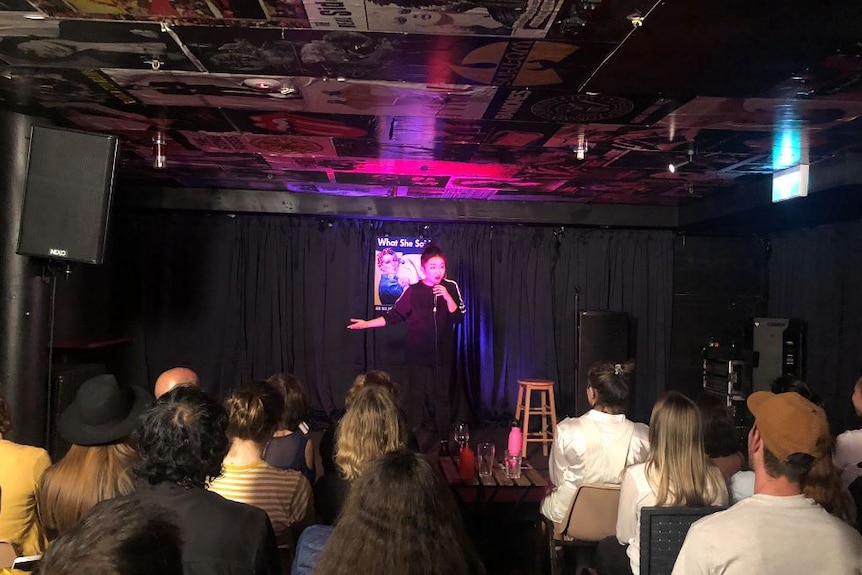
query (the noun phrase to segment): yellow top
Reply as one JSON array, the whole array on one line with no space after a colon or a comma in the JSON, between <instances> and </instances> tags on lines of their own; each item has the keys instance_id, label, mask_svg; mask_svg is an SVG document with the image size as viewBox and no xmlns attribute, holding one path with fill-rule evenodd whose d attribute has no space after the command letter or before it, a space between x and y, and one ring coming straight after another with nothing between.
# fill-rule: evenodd
<instances>
[{"instance_id":1,"label":"yellow top","mask_svg":"<svg viewBox=\"0 0 862 575\"><path fill-rule=\"evenodd\" d=\"M35 494L43 473L52 462L44 449L15 443L4 439L0 439L0 486L2 486L2 502L0 502L0 540L10 541L18 548L21 555L37 555L43 552L47 543L37 516Z\"/></svg>"}]
</instances>

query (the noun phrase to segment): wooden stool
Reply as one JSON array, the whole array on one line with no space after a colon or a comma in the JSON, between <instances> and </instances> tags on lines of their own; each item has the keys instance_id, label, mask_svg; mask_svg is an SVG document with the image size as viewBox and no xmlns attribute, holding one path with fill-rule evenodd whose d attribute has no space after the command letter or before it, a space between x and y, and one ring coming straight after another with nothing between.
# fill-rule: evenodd
<instances>
[{"instance_id":1,"label":"wooden stool","mask_svg":"<svg viewBox=\"0 0 862 575\"><path fill-rule=\"evenodd\" d=\"M547 456L549 452L549 445L554 441L557 423L554 390L554 382L550 380L534 379L518 380L519 388L515 418L519 420L523 411L524 417L522 428L522 457L526 458L528 442L541 442L543 455ZM530 415L538 415L542 418L540 431L530 433L529 428ZM531 396L533 391L540 392L540 405L533 407L531 403Z\"/></svg>"}]
</instances>

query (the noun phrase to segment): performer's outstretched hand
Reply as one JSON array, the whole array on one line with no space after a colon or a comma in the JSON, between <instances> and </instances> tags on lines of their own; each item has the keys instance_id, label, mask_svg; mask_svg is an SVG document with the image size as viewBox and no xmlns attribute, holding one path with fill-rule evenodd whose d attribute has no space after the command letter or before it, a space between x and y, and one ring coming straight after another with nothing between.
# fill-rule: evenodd
<instances>
[{"instance_id":1,"label":"performer's outstretched hand","mask_svg":"<svg viewBox=\"0 0 862 575\"><path fill-rule=\"evenodd\" d=\"M359 330L366 329L370 326L366 325L370 322L367 320L356 318L350 318L351 325L350 323L346 328L353 330Z\"/></svg>"}]
</instances>

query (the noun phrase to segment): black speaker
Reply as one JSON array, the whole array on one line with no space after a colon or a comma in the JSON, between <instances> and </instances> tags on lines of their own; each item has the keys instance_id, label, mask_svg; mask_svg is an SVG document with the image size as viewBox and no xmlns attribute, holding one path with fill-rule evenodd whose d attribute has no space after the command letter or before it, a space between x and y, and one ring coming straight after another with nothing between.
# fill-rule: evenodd
<instances>
[{"instance_id":1,"label":"black speaker","mask_svg":"<svg viewBox=\"0 0 862 575\"><path fill-rule=\"evenodd\" d=\"M629 325L628 314L623 312L593 311L583 311L579 313L578 332L578 357L576 407L576 415L582 415L590 409L586 394L588 381L587 376L589 370L596 361L611 361L617 363L622 363L629 359Z\"/></svg>"},{"instance_id":2,"label":"black speaker","mask_svg":"<svg viewBox=\"0 0 862 575\"><path fill-rule=\"evenodd\" d=\"M34 126L31 132L27 178L17 250L17 254L98 264L102 263L112 194L116 159L118 151L118 139L114 136L38 126Z\"/></svg>"},{"instance_id":3,"label":"black speaker","mask_svg":"<svg viewBox=\"0 0 862 575\"><path fill-rule=\"evenodd\" d=\"M804 321L798 319L753 317L747 322L745 334L745 346L747 351L753 352L752 379L752 391L770 391L773 382L780 376L791 376L804 381L806 374L806 342L807 326Z\"/></svg>"}]
</instances>

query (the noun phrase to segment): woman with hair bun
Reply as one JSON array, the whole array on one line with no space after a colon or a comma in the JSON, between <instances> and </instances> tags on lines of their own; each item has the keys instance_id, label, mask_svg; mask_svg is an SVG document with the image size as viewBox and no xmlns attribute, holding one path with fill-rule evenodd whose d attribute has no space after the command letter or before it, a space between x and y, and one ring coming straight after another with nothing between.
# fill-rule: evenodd
<instances>
[{"instance_id":1,"label":"woman with hair bun","mask_svg":"<svg viewBox=\"0 0 862 575\"><path fill-rule=\"evenodd\" d=\"M229 417L227 435L230 441L230 448L223 462L223 474L211 482L209 489L228 499L264 509L269 517L280 545L292 545L302 528L313 517L313 499L309 482L300 472L292 470L282 470L271 466L263 460L263 446L271 437L282 415L283 398L271 384L265 381L257 381L244 384L237 388L225 402Z\"/></svg>"},{"instance_id":2,"label":"woman with hair bun","mask_svg":"<svg viewBox=\"0 0 862 575\"><path fill-rule=\"evenodd\" d=\"M578 487L586 483L620 484L625 467L645 461L649 447L648 430L645 425L627 420L625 411L629 390L629 381L635 365L633 361L621 364L604 361L593 365L588 373L587 398L591 407L590 411L578 418L567 418L559 423L549 459L550 478L555 488L542 500L541 513L561 528Z\"/></svg>"}]
</instances>

